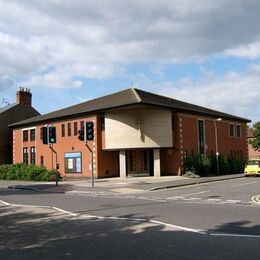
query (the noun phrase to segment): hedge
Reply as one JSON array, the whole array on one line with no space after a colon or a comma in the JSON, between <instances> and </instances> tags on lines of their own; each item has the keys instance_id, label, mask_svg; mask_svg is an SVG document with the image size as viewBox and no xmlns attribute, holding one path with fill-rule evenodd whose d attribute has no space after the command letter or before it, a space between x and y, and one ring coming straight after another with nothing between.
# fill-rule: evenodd
<instances>
[{"instance_id":1,"label":"hedge","mask_svg":"<svg viewBox=\"0 0 260 260\"><path fill-rule=\"evenodd\" d=\"M0 179L5 180L14 180L35 181L46 181L55 180L55 178L57 171L55 170L49 170L44 167L40 166L21 164L3 164L5 165L0 165Z\"/></svg>"},{"instance_id":2,"label":"hedge","mask_svg":"<svg viewBox=\"0 0 260 260\"><path fill-rule=\"evenodd\" d=\"M207 176L213 174L217 174L217 169L216 158L215 156L211 157L207 157L202 155L195 155L191 156L188 156L185 160L184 162L185 172L192 172L201 176ZM234 174L243 172L245 164L244 161L238 158L231 157L229 158L225 156L221 155L218 157L219 165L219 174L221 175L230 174Z\"/></svg>"}]
</instances>

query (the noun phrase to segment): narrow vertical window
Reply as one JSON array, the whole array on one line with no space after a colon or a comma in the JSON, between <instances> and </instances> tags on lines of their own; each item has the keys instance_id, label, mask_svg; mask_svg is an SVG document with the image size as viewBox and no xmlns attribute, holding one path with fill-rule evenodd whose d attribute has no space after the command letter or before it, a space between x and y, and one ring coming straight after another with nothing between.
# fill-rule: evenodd
<instances>
[{"instance_id":1,"label":"narrow vertical window","mask_svg":"<svg viewBox=\"0 0 260 260\"><path fill-rule=\"evenodd\" d=\"M36 159L35 161L36 155L36 148L35 147L31 147L30 150L30 164L35 165Z\"/></svg>"},{"instance_id":2,"label":"narrow vertical window","mask_svg":"<svg viewBox=\"0 0 260 260\"><path fill-rule=\"evenodd\" d=\"M23 162L24 164L28 164L28 148L23 148Z\"/></svg>"},{"instance_id":3,"label":"narrow vertical window","mask_svg":"<svg viewBox=\"0 0 260 260\"><path fill-rule=\"evenodd\" d=\"M77 136L78 132L78 126L77 122L74 122L74 136Z\"/></svg>"},{"instance_id":4,"label":"narrow vertical window","mask_svg":"<svg viewBox=\"0 0 260 260\"><path fill-rule=\"evenodd\" d=\"M24 130L23 133L23 142L27 142L28 140L28 130Z\"/></svg>"},{"instance_id":5,"label":"narrow vertical window","mask_svg":"<svg viewBox=\"0 0 260 260\"><path fill-rule=\"evenodd\" d=\"M35 141L35 129L31 129L30 132L30 141Z\"/></svg>"},{"instance_id":6,"label":"narrow vertical window","mask_svg":"<svg viewBox=\"0 0 260 260\"><path fill-rule=\"evenodd\" d=\"M234 124L230 124L229 127L229 135L230 137L234 137Z\"/></svg>"},{"instance_id":7,"label":"narrow vertical window","mask_svg":"<svg viewBox=\"0 0 260 260\"><path fill-rule=\"evenodd\" d=\"M240 138L241 136L241 126L240 125L236 125L236 136Z\"/></svg>"},{"instance_id":8,"label":"narrow vertical window","mask_svg":"<svg viewBox=\"0 0 260 260\"><path fill-rule=\"evenodd\" d=\"M65 124L62 124L61 127L61 136L64 137L65 137Z\"/></svg>"},{"instance_id":9,"label":"narrow vertical window","mask_svg":"<svg viewBox=\"0 0 260 260\"><path fill-rule=\"evenodd\" d=\"M68 126L68 136L71 136L71 123L68 123L67 128Z\"/></svg>"},{"instance_id":10,"label":"narrow vertical window","mask_svg":"<svg viewBox=\"0 0 260 260\"><path fill-rule=\"evenodd\" d=\"M204 125L204 121L200 120L198 120L198 130L199 146L199 152L201 155L205 155L205 138Z\"/></svg>"}]
</instances>

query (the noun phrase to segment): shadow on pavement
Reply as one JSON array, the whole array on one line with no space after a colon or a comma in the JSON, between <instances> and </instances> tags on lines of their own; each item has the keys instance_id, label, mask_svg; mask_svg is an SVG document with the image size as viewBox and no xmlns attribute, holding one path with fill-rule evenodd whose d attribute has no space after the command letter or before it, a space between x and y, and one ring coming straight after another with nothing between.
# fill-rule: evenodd
<instances>
[{"instance_id":1,"label":"shadow on pavement","mask_svg":"<svg viewBox=\"0 0 260 260\"><path fill-rule=\"evenodd\" d=\"M6 207L0 207L0 221L1 225L0 242L0 259L64 259L68 258L73 259L259 259L260 252L259 239L251 238L229 237L217 237L171 229L158 224L125 220L91 219L86 219L78 217L72 217L46 209L34 209L4 206ZM254 230L259 231L259 225L252 227L246 227L247 221L240 221L242 222L229 223L210 231L215 232L229 232L235 229L246 233L250 233ZM135 216L126 215L127 218Z\"/></svg>"},{"instance_id":2,"label":"shadow on pavement","mask_svg":"<svg viewBox=\"0 0 260 260\"><path fill-rule=\"evenodd\" d=\"M0 195L9 195L14 193L15 192L21 194L38 194L57 193L64 193L73 189L73 185L65 184L60 185L56 186L55 184L42 184L36 183L38 184L26 185L11 185L5 188L0 188Z\"/></svg>"}]
</instances>

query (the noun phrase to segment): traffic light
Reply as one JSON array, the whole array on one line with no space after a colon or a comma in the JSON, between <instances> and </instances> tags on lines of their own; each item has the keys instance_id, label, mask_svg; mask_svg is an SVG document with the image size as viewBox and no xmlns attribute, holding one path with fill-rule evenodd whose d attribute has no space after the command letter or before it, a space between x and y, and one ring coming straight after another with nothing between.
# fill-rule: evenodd
<instances>
[{"instance_id":1,"label":"traffic light","mask_svg":"<svg viewBox=\"0 0 260 260\"><path fill-rule=\"evenodd\" d=\"M86 122L86 140L94 140L94 123L92 122Z\"/></svg>"},{"instance_id":2,"label":"traffic light","mask_svg":"<svg viewBox=\"0 0 260 260\"><path fill-rule=\"evenodd\" d=\"M48 127L42 127L41 130L41 137L43 144L48 144Z\"/></svg>"},{"instance_id":3,"label":"traffic light","mask_svg":"<svg viewBox=\"0 0 260 260\"><path fill-rule=\"evenodd\" d=\"M78 138L80 141L84 141L84 129L80 129L79 131L78 129Z\"/></svg>"},{"instance_id":4,"label":"traffic light","mask_svg":"<svg viewBox=\"0 0 260 260\"><path fill-rule=\"evenodd\" d=\"M56 143L56 127L50 126L46 126L41 128L41 137L43 144L51 144Z\"/></svg>"},{"instance_id":5,"label":"traffic light","mask_svg":"<svg viewBox=\"0 0 260 260\"><path fill-rule=\"evenodd\" d=\"M50 126L47 128L49 129L48 142L50 144L56 143L56 127Z\"/></svg>"}]
</instances>

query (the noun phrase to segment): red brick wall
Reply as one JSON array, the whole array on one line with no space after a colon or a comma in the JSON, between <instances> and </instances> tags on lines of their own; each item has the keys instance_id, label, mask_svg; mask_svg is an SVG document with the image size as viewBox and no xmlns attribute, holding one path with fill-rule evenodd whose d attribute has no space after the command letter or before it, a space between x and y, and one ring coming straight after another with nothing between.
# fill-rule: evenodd
<instances>
[{"instance_id":1,"label":"red brick wall","mask_svg":"<svg viewBox=\"0 0 260 260\"><path fill-rule=\"evenodd\" d=\"M60 166L59 170L63 176L65 173L65 166L64 168L65 161L64 154L72 152L82 152L82 176L90 176L91 172L89 166L91 163L91 155L90 151L86 148L85 142L78 140L78 134L74 136L74 122L78 122L78 129L80 129L80 121L94 121L94 125L96 125L96 117L86 117L82 118L75 119L71 120L69 119L61 122L55 122L48 124L56 127L56 133L57 143L53 144L53 148L57 153L57 161ZM41 129L44 125L36 125L36 141L32 143L33 142L22 142L22 129L15 129L13 132L15 142L13 149L14 163L18 163L23 161L22 155L22 151L23 147L27 147L36 146L36 164L39 165L41 164L41 155L44 159L44 165L49 169L54 169L56 166L56 159L55 155L51 150L48 145L43 144L41 138ZM96 141L90 141L88 142L89 148L93 150L94 154L94 170L96 169L96 159L97 155L96 150ZM61 131L62 127L62 124L65 124L65 137L62 137ZM71 136L68 136L68 123L71 123ZM76 173L69 173L68 176L80 176L80 174ZM95 130L95 140L97 133ZM97 172L94 171L95 175L97 176Z\"/></svg>"},{"instance_id":2,"label":"red brick wall","mask_svg":"<svg viewBox=\"0 0 260 260\"><path fill-rule=\"evenodd\" d=\"M180 151L184 159L186 151L188 155L197 154L198 152L198 120L203 120L205 127L205 133L206 155L209 156L216 154L216 149L215 132L214 119L206 117L198 117L190 115L183 115L183 114L179 116L180 138ZM216 121L217 132L218 146L218 151L220 155L224 155L228 157L235 156L247 160L248 153L247 152L246 129L246 123L240 123L224 120L220 121ZM235 125L237 124L241 125L241 137L229 137L229 124L231 123Z\"/></svg>"},{"instance_id":3,"label":"red brick wall","mask_svg":"<svg viewBox=\"0 0 260 260\"><path fill-rule=\"evenodd\" d=\"M198 139L198 120L203 120L205 128L205 151L207 156L216 155L215 127L213 118L184 114L179 114L174 116L178 118L177 123L174 118L174 123L173 136L175 149L161 149L161 168L162 174L181 174L184 169L184 161L186 155L198 154L199 150ZM248 156L248 152L246 136L246 124L234 122L232 121L222 120L220 121L216 121L218 144L218 150L219 154L229 157L231 156L239 158L242 156L243 160L247 160ZM240 124L241 126L241 137L229 137L229 124L231 123L235 125Z\"/></svg>"}]
</instances>

